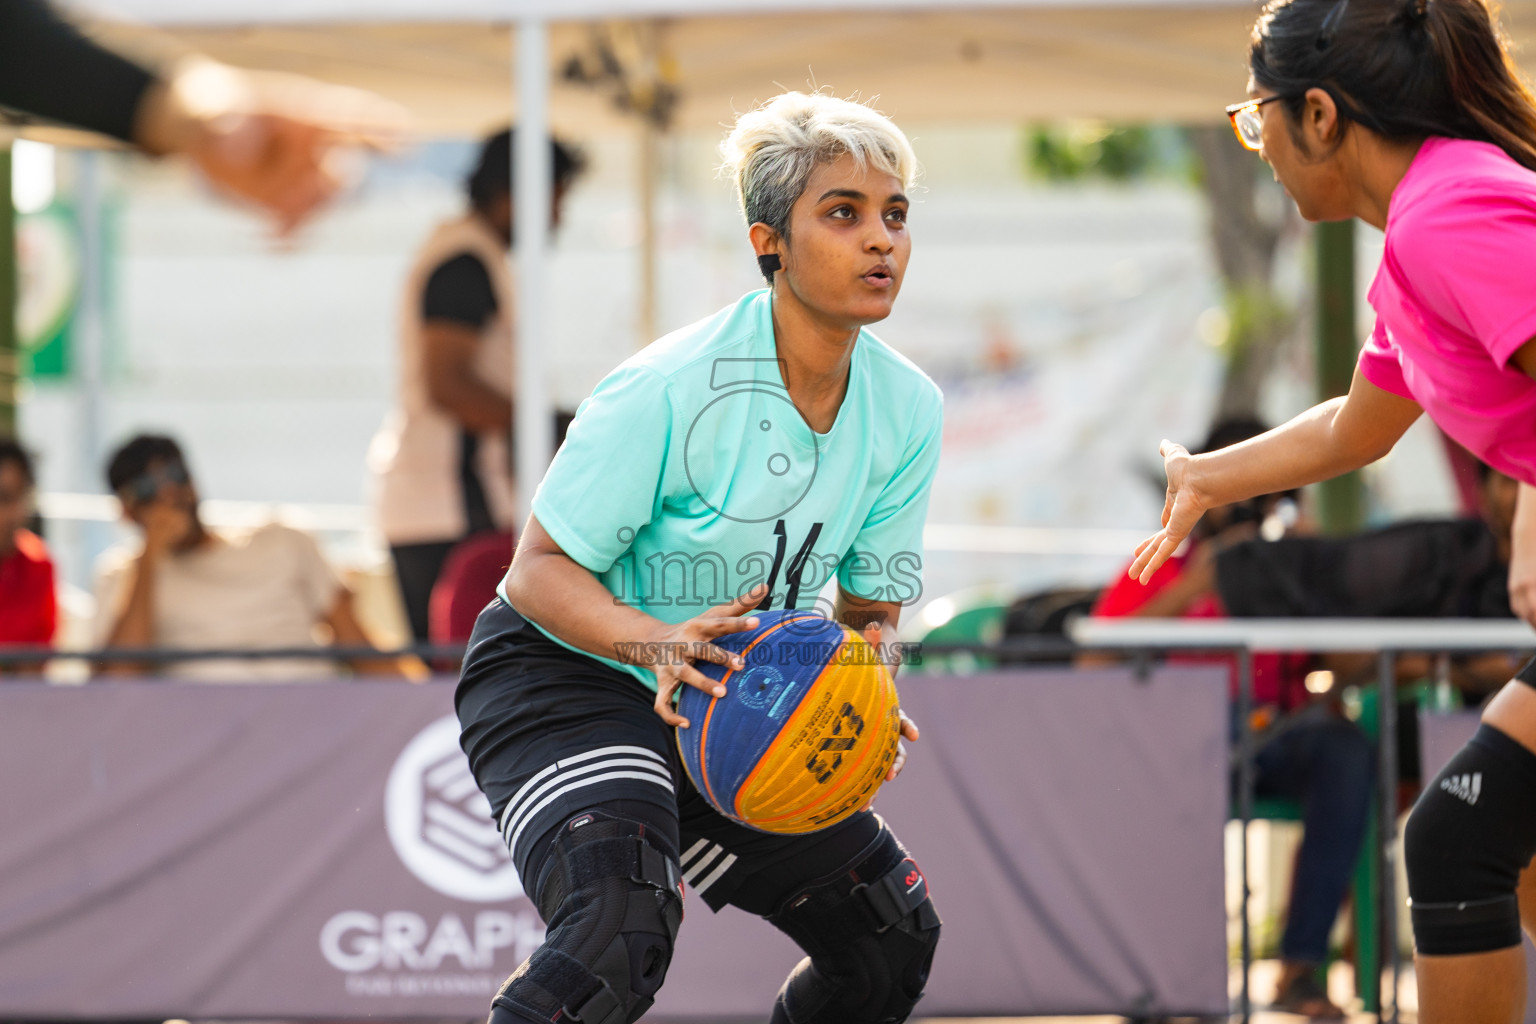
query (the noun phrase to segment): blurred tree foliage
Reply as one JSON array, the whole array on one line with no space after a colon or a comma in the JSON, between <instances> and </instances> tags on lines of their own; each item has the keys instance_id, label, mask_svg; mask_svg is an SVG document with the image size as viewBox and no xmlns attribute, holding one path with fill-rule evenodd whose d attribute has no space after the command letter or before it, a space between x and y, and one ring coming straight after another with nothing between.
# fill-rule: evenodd
<instances>
[{"instance_id":1,"label":"blurred tree foliage","mask_svg":"<svg viewBox=\"0 0 1536 1024\"><path fill-rule=\"evenodd\" d=\"M1025 135L1026 165L1031 174L1057 183L1098 178L1113 181L1127 181L1155 177L1189 178L1193 172L1192 156L1178 129L1170 126L1117 126L1095 121L1075 121L1029 128Z\"/></svg>"},{"instance_id":2,"label":"blurred tree foliage","mask_svg":"<svg viewBox=\"0 0 1536 1024\"><path fill-rule=\"evenodd\" d=\"M1293 203L1284 197L1259 158L1241 147L1225 124L1183 128L1171 126L1115 126L1100 122L1072 122L1028 128L1024 138L1025 164L1030 175L1054 182L1101 180L1116 182L1153 179L1183 180L1201 189L1207 201L1214 260L1223 280L1228 327L1222 346L1227 365L1216 417L1256 414L1263 384L1285 345L1295 337L1297 311L1275 291L1275 263L1280 243L1300 222Z\"/></svg>"}]
</instances>

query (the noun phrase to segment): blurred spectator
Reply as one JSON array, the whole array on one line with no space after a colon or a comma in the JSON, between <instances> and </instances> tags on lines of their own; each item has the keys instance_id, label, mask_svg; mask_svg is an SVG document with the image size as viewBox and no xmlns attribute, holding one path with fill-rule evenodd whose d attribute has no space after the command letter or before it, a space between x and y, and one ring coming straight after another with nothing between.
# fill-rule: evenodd
<instances>
[{"instance_id":1,"label":"blurred spectator","mask_svg":"<svg viewBox=\"0 0 1536 1024\"><path fill-rule=\"evenodd\" d=\"M316 628L323 627L337 646L372 646L352 611L352 596L308 534L273 522L240 536L216 534L204 527L198 516L198 494L179 445L168 437L143 435L133 438L112 455L107 468L108 483L121 502L124 517L141 531L141 542L135 550L115 549L106 553L98 566L95 638L99 646L119 648L154 647L178 649L323 649ZM319 659L205 659L167 663L167 673L207 680L304 679L334 674L329 660ZM388 660L371 659L352 662L354 671L398 675L401 667ZM124 664L110 666L117 673L149 671L150 665Z\"/></svg>"},{"instance_id":2,"label":"blurred spectator","mask_svg":"<svg viewBox=\"0 0 1536 1024\"><path fill-rule=\"evenodd\" d=\"M303 222L344 184L333 153L343 146L390 146L400 138L408 119L402 109L370 93L286 74L242 70L200 57L191 57L157 73L81 35L42 0L0 0L0 105L120 139L154 155L177 154L187 158L222 194L261 207L285 233Z\"/></svg>"},{"instance_id":3,"label":"blurred spectator","mask_svg":"<svg viewBox=\"0 0 1536 1024\"><path fill-rule=\"evenodd\" d=\"M1254 731L1252 741L1256 796L1295 799L1302 804L1304 834L1296 864L1290 903L1281 943L1282 971L1274 1008L1315 1017L1342 1018L1343 1012L1329 1000L1317 971L1327 960L1329 935L1345 895L1364 835L1372 795L1374 755L1369 739L1331 705L1312 698L1304 683L1314 660L1306 655L1261 654L1253 656ZM1222 618L1228 613L1216 588L1216 556L1222 549L1257 536L1261 524L1276 511L1288 495L1271 495L1208 511L1186 549L1167 561L1145 586L1123 574L1101 596L1092 614L1103 616ZM1219 424L1200 451L1212 451L1256 436L1268 429L1257 421L1230 421ZM1188 655L1170 661L1211 660Z\"/></svg>"},{"instance_id":4,"label":"blurred spectator","mask_svg":"<svg viewBox=\"0 0 1536 1024\"><path fill-rule=\"evenodd\" d=\"M47 547L41 538L26 527L33 513L35 478L32 462L27 452L14 440L0 437L0 644L29 645L46 645L52 642L56 630L57 616L54 570Z\"/></svg>"},{"instance_id":5,"label":"blurred spectator","mask_svg":"<svg viewBox=\"0 0 1536 1024\"><path fill-rule=\"evenodd\" d=\"M511 149L513 134L509 129L487 139L467 184L469 210L438 227L418 252L406 283L401 313L399 401L372 444L369 461L376 476L379 525L389 543L411 631L418 643L428 640L430 593L453 546L476 534L498 533L506 535L501 570L510 562L516 511L512 469L513 283L506 256L514 241ZM582 156L568 145L552 140L553 181L551 225L558 228L564 196L585 165Z\"/></svg>"}]
</instances>

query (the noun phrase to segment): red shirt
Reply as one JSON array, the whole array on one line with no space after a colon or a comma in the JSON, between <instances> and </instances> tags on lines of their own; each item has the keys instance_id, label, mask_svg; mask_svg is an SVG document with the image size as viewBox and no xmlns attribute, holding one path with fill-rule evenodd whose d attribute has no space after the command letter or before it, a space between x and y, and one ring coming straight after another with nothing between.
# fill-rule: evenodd
<instances>
[{"instance_id":1,"label":"red shirt","mask_svg":"<svg viewBox=\"0 0 1536 1024\"><path fill-rule=\"evenodd\" d=\"M1277 704L1287 710L1306 702L1305 677L1313 662L1309 654L1258 653L1253 656L1253 697L1255 704ZM1101 595L1092 612L1096 617L1129 617L1160 591L1174 582L1183 573L1193 548L1192 544L1188 552L1168 559L1144 586L1123 572ZM1197 597L1181 617L1217 619L1229 617L1217 593L1213 590ZM1235 665L1231 656L1184 653L1169 656L1169 663L1198 664L1224 663L1233 664L1233 686L1237 682Z\"/></svg>"},{"instance_id":2,"label":"red shirt","mask_svg":"<svg viewBox=\"0 0 1536 1024\"><path fill-rule=\"evenodd\" d=\"M58 622L53 565L44 540L24 528L15 535L15 551L0 560L0 644L23 645L46 645L52 642Z\"/></svg>"}]
</instances>

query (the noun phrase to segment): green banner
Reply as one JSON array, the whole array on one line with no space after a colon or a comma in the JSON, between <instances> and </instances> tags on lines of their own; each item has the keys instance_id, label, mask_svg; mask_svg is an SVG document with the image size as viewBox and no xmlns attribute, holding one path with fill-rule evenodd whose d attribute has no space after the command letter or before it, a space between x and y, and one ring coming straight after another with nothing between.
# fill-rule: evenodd
<instances>
[{"instance_id":1,"label":"green banner","mask_svg":"<svg viewBox=\"0 0 1536 1024\"><path fill-rule=\"evenodd\" d=\"M18 276L17 330L23 358L23 375L33 379L61 379L71 374L72 335L82 273L78 223L72 207L57 202L43 211L19 216L16 229Z\"/></svg>"}]
</instances>

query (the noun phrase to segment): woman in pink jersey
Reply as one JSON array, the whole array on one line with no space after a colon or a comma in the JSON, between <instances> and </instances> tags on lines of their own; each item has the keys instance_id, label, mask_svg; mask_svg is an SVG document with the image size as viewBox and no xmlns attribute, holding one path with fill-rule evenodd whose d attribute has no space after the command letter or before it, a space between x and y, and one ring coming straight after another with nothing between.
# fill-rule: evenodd
<instances>
[{"instance_id":1,"label":"woman in pink jersey","mask_svg":"<svg viewBox=\"0 0 1536 1024\"><path fill-rule=\"evenodd\" d=\"M1181 444L1162 442L1169 489L1161 531L1140 545L1130 573L1144 581L1179 547L1205 509L1334 477L1383 457L1424 410L1451 436L1520 484L1509 586L1516 613L1536 625L1536 101L1514 68L1484 0L1271 0L1252 31L1249 100L1228 109L1240 141L1263 157L1309 221L1361 219L1386 232L1385 255L1369 296L1378 318L1349 391L1250 441L1194 457ZM1504 1024L1521 1020L1525 991L1521 928L1536 929L1536 827L1536 665L1533 661L1489 703L1477 735L1426 789L1409 821L1405 842L1423 1022Z\"/></svg>"}]
</instances>

